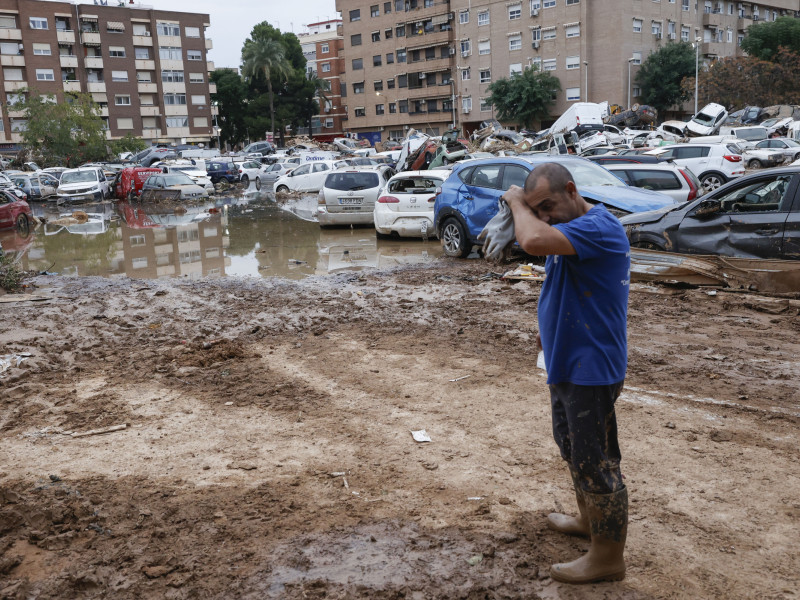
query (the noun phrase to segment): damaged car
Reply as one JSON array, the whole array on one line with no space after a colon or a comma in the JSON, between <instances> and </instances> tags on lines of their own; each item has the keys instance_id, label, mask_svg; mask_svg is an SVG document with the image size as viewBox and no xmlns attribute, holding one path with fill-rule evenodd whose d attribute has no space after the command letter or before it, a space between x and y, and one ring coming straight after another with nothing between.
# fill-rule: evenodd
<instances>
[{"instance_id":1,"label":"damaged car","mask_svg":"<svg viewBox=\"0 0 800 600\"><path fill-rule=\"evenodd\" d=\"M800 196L797 191L800 180L800 167L783 167L756 173L739 178L695 201L658 210L626 216L621 219L632 247L688 254L704 254L767 259L800 259Z\"/></svg>"}]
</instances>

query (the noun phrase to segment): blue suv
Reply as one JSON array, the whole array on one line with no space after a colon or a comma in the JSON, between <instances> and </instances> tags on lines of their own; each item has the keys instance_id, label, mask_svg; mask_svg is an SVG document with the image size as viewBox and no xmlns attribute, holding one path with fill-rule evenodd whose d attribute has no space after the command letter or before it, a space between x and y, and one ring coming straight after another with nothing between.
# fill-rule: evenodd
<instances>
[{"instance_id":1,"label":"blue suv","mask_svg":"<svg viewBox=\"0 0 800 600\"><path fill-rule=\"evenodd\" d=\"M633 213L655 210L673 204L673 199L661 193L629 186L602 167L584 158L563 155L533 154L514 157L502 157L464 161L456 164L451 174L443 184L434 204L434 226L447 256L464 258L471 253L473 245L480 244L477 238L482 229L497 212L499 199L511 185L523 186L528 175L535 166L547 162L558 162L569 170L581 195L590 203L603 203L612 214L618 217Z\"/></svg>"},{"instance_id":2,"label":"blue suv","mask_svg":"<svg viewBox=\"0 0 800 600\"><path fill-rule=\"evenodd\" d=\"M217 158L207 162L206 167L207 173L212 183L216 184L224 179L231 183L239 181L240 175L237 167L232 160L225 158Z\"/></svg>"}]
</instances>

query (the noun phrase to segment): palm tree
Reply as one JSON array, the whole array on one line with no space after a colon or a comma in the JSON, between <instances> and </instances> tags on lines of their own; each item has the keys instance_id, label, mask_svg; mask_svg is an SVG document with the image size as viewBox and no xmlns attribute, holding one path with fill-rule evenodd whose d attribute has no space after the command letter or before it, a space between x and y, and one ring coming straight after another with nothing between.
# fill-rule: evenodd
<instances>
[{"instance_id":1,"label":"palm tree","mask_svg":"<svg viewBox=\"0 0 800 600\"><path fill-rule=\"evenodd\" d=\"M324 114L329 98L328 93L331 90L330 81L324 79L320 79L313 71L308 77L309 82L312 84L315 97L318 98L319 112ZM309 128L309 137L312 137L312 123L313 115L309 115L308 130Z\"/></svg>"},{"instance_id":2,"label":"palm tree","mask_svg":"<svg viewBox=\"0 0 800 600\"><path fill-rule=\"evenodd\" d=\"M261 37L254 39L247 39L242 50L242 72L245 77L253 79L260 75L265 78L269 96L271 119L271 130L274 137L275 125L275 119L272 82L273 77L286 80L292 68L285 56L285 49L282 43L274 39Z\"/></svg>"}]
</instances>

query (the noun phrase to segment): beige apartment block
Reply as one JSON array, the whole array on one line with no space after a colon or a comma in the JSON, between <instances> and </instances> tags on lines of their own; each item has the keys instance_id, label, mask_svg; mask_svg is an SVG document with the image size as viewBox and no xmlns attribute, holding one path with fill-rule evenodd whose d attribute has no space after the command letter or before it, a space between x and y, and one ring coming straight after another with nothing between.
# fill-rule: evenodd
<instances>
[{"instance_id":1,"label":"beige apartment block","mask_svg":"<svg viewBox=\"0 0 800 600\"><path fill-rule=\"evenodd\" d=\"M493 107L486 102L490 83L534 66L559 78L561 85L548 119L534 126L546 126L574 102L585 101L627 105L639 102L640 91L635 82L636 73L647 56L669 42L698 43L697 54L699 65L717 58L742 54L739 46L749 25L786 16L800 16L800 0L772 0L758 3L711 0L449 0L406 0L384 3L356 0L337 0L344 24L346 78L348 82L363 83L367 96L374 79L385 82L391 75L387 64L373 64L373 56L392 51L405 53L408 62L393 65L396 76L408 74L408 87L396 87L386 92L386 102L411 101L432 91L428 86L411 88L412 74L427 71L431 62L427 59L422 70L408 57L411 48L434 48L442 71L453 78L456 100L457 123L467 132L474 130L483 120L495 118ZM367 131L382 127L397 133L396 120L377 114L370 103L349 97L350 130ZM415 28L422 22L423 36L387 39L382 35L394 25ZM404 124L418 127L421 119L434 123L434 116L417 103ZM446 31L429 31L428 20L434 17L447 24ZM439 59L439 49L449 45L451 60ZM437 123L441 130L451 119L442 115ZM354 106L363 107L363 116L353 118ZM384 4L394 11L387 14Z\"/></svg>"}]
</instances>

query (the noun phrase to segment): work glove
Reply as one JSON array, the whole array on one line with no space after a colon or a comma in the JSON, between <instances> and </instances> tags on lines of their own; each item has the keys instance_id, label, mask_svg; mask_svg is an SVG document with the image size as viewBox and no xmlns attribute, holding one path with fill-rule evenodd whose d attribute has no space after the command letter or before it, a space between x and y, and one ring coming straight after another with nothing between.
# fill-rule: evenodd
<instances>
[{"instance_id":1,"label":"work glove","mask_svg":"<svg viewBox=\"0 0 800 600\"><path fill-rule=\"evenodd\" d=\"M484 240L483 247L484 258L493 262L498 262L503 258L504 252L509 245L515 241L515 234L513 217L512 212L504 200L500 199L498 213L491 219L480 233L478 237L479 240Z\"/></svg>"}]
</instances>

